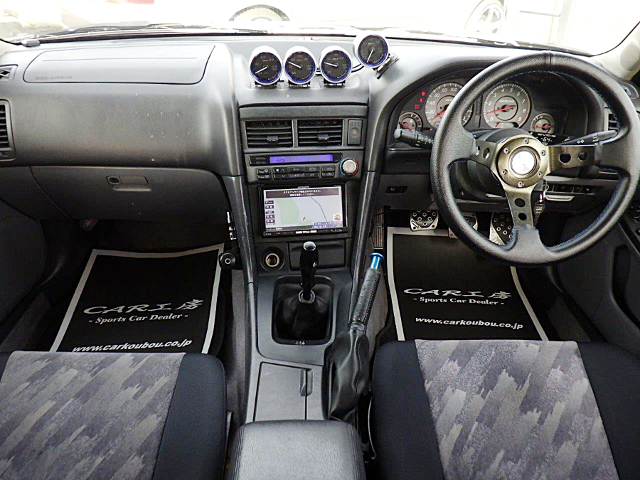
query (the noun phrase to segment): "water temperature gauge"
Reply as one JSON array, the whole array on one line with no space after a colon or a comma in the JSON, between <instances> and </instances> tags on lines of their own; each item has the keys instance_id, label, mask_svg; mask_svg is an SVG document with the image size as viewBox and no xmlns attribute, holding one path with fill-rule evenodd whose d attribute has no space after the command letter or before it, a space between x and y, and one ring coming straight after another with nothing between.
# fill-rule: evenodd
<instances>
[{"instance_id":1,"label":"water temperature gauge","mask_svg":"<svg viewBox=\"0 0 640 480\"><path fill-rule=\"evenodd\" d=\"M553 116L547 113L542 113L535 116L532 121L531 126L531 131L539 133L554 134L556 126L556 122Z\"/></svg>"},{"instance_id":2,"label":"water temperature gauge","mask_svg":"<svg viewBox=\"0 0 640 480\"><path fill-rule=\"evenodd\" d=\"M417 114L413 112L404 112L399 118L398 123L398 127L409 130L416 130L420 131L423 125L422 118Z\"/></svg>"}]
</instances>

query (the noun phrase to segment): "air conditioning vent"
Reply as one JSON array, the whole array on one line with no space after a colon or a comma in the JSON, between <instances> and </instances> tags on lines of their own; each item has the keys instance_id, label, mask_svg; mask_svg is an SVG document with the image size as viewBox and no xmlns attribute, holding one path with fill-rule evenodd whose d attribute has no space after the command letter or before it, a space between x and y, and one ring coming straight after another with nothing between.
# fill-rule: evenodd
<instances>
[{"instance_id":1,"label":"air conditioning vent","mask_svg":"<svg viewBox=\"0 0 640 480\"><path fill-rule=\"evenodd\" d=\"M2 82L9 81L12 77L16 67L15 65L10 65L6 66L0 66L0 82Z\"/></svg>"},{"instance_id":2,"label":"air conditioning vent","mask_svg":"<svg viewBox=\"0 0 640 480\"><path fill-rule=\"evenodd\" d=\"M618 131L619 129L619 125L617 120L609 108L606 108L607 121L606 125L606 129L609 130L613 130Z\"/></svg>"},{"instance_id":3,"label":"air conditioning vent","mask_svg":"<svg viewBox=\"0 0 640 480\"><path fill-rule=\"evenodd\" d=\"M0 104L0 160L9 160L14 158L13 144L12 142L10 133L9 110L5 101Z\"/></svg>"},{"instance_id":4,"label":"air conditioning vent","mask_svg":"<svg viewBox=\"0 0 640 480\"><path fill-rule=\"evenodd\" d=\"M338 146L342 145L343 127L343 121L340 119L330 119L326 120L300 120L297 122L298 128L298 146L302 147L315 146Z\"/></svg>"},{"instance_id":5,"label":"air conditioning vent","mask_svg":"<svg viewBox=\"0 0 640 480\"><path fill-rule=\"evenodd\" d=\"M247 121L245 124L245 129L248 148L272 148L293 147L293 130L291 121L284 121L275 120L273 121Z\"/></svg>"}]
</instances>

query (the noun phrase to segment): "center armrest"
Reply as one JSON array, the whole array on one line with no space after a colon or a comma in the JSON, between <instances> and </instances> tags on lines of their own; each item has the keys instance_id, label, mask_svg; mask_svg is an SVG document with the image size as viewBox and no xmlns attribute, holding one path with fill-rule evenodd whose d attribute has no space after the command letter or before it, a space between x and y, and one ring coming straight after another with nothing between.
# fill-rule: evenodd
<instances>
[{"instance_id":1,"label":"center armrest","mask_svg":"<svg viewBox=\"0 0 640 480\"><path fill-rule=\"evenodd\" d=\"M327 480L365 480L365 473L360 440L356 431L350 424L334 421L275 421L271 422L256 422L244 425L238 431L232 452L230 476L230 480L280 480L284 479Z\"/></svg>"}]
</instances>

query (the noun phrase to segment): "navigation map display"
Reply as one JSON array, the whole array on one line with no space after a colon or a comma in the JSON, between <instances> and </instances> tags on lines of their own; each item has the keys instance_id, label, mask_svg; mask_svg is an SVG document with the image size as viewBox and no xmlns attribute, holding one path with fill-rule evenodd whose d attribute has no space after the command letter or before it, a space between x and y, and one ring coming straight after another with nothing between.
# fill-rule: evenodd
<instances>
[{"instance_id":1,"label":"navigation map display","mask_svg":"<svg viewBox=\"0 0 640 480\"><path fill-rule=\"evenodd\" d=\"M306 233L313 233L319 230L336 230L345 228L342 189L340 186L279 189L263 190L264 211L265 233L297 232Z\"/></svg>"}]
</instances>

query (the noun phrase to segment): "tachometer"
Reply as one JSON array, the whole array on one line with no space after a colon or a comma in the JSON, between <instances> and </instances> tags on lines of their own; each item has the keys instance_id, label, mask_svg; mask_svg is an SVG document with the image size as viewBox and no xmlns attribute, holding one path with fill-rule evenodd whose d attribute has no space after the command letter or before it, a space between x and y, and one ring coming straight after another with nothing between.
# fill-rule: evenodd
<instances>
[{"instance_id":1,"label":"tachometer","mask_svg":"<svg viewBox=\"0 0 640 480\"><path fill-rule=\"evenodd\" d=\"M443 116L453 99L462 88L462 85L452 82L440 84L432 90L428 96L425 103L425 115L430 125L436 129L439 125ZM465 113L463 119L463 124L466 125L470 119L473 113L473 105Z\"/></svg>"},{"instance_id":2,"label":"tachometer","mask_svg":"<svg viewBox=\"0 0 640 480\"><path fill-rule=\"evenodd\" d=\"M496 86L486 95L483 106L483 117L488 126L492 128L504 128L513 127L518 128L524 125L529 115L531 107L531 101L529 95L523 87L514 83L507 83Z\"/></svg>"},{"instance_id":3,"label":"tachometer","mask_svg":"<svg viewBox=\"0 0 640 480\"><path fill-rule=\"evenodd\" d=\"M417 114L413 112L406 112L399 116L398 127L409 130L421 130L423 125L422 118Z\"/></svg>"},{"instance_id":4,"label":"tachometer","mask_svg":"<svg viewBox=\"0 0 640 480\"><path fill-rule=\"evenodd\" d=\"M545 113L541 113L534 117L531 123L531 131L536 132L549 134L553 134L555 132L556 124L555 118L551 114Z\"/></svg>"}]
</instances>

